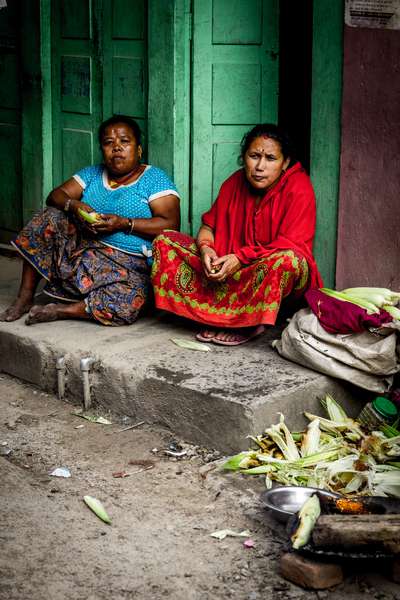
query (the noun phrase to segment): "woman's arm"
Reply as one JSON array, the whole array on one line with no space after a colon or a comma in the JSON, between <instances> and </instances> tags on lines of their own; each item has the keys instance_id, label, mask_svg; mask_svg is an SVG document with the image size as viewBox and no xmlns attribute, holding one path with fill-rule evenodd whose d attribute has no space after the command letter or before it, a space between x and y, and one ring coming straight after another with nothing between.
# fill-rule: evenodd
<instances>
[{"instance_id":1,"label":"woman's arm","mask_svg":"<svg viewBox=\"0 0 400 600\"><path fill-rule=\"evenodd\" d=\"M80 201L83 193L83 190L81 186L74 178L71 178L51 191L46 200L46 205L54 207L62 211L73 213L82 223L86 223L80 216L78 212L78 207L87 211L92 211L93 209L88 205Z\"/></svg>"},{"instance_id":2,"label":"woman's arm","mask_svg":"<svg viewBox=\"0 0 400 600\"><path fill-rule=\"evenodd\" d=\"M196 241L199 248L204 247L209 243L209 247L213 248L214 246L214 233L212 228L207 225L202 224L202 225L199 230Z\"/></svg>"},{"instance_id":3,"label":"woman's arm","mask_svg":"<svg viewBox=\"0 0 400 600\"><path fill-rule=\"evenodd\" d=\"M174 195L166 195L151 201L149 205L152 213L152 217L143 219L130 219L113 215L101 215L101 220L98 224L94 224L92 228L101 233L110 233L114 231L123 231L139 235L143 237L152 239L167 229L179 230L180 224L180 217L179 198Z\"/></svg>"},{"instance_id":4,"label":"woman's arm","mask_svg":"<svg viewBox=\"0 0 400 600\"><path fill-rule=\"evenodd\" d=\"M209 278L215 271L214 262L218 257L214 247L214 233L212 228L208 225L202 224L198 233L196 242L198 247L205 275Z\"/></svg>"}]
</instances>

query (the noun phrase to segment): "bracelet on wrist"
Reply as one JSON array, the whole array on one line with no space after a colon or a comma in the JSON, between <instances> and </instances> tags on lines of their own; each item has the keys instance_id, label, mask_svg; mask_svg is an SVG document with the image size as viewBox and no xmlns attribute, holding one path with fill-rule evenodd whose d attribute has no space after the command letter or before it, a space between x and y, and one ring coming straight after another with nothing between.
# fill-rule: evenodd
<instances>
[{"instance_id":1,"label":"bracelet on wrist","mask_svg":"<svg viewBox=\"0 0 400 600\"><path fill-rule=\"evenodd\" d=\"M128 218L128 222L127 233L132 234L134 229L135 223L134 219Z\"/></svg>"},{"instance_id":2,"label":"bracelet on wrist","mask_svg":"<svg viewBox=\"0 0 400 600\"><path fill-rule=\"evenodd\" d=\"M72 200L71 198L68 198L65 203L63 207L63 211L65 212L69 212L70 208L70 207Z\"/></svg>"},{"instance_id":3,"label":"bracelet on wrist","mask_svg":"<svg viewBox=\"0 0 400 600\"><path fill-rule=\"evenodd\" d=\"M214 243L210 240L200 240L198 241L197 242L197 246L200 251L203 247L208 247L212 249L215 249Z\"/></svg>"}]
</instances>

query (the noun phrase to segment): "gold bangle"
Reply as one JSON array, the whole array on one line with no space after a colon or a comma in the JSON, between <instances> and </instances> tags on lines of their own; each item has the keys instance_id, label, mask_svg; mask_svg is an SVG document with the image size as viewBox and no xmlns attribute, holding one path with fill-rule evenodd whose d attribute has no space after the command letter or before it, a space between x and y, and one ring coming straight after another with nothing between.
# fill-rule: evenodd
<instances>
[{"instance_id":1,"label":"gold bangle","mask_svg":"<svg viewBox=\"0 0 400 600\"><path fill-rule=\"evenodd\" d=\"M132 234L134 229L135 223L134 219L128 218L128 233L131 234Z\"/></svg>"}]
</instances>

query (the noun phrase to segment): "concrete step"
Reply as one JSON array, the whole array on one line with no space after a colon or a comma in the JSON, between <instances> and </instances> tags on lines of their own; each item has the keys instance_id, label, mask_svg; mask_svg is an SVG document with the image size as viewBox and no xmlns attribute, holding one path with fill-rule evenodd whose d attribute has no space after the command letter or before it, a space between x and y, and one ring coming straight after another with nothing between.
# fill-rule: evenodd
<instances>
[{"instance_id":1,"label":"concrete step","mask_svg":"<svg viewBox=\"0 0 400 600\"><path fill-rule=\"evenodd\" d=\"M285 360L272 349L270 342L280 334L281 327L270 328L265 335L243 346L227 347L209 344L210 352L199 352L178 347L170 339L176 337L191 340L196 330L194 325L164 313L151 317L144 317L132 326L109 328L91 322L63 321L26 326L23 318L13 323L0 322L0 370L52 392L57 390L57 359L64 356L67 370L65 400L82 404L84 395L80 362L83 357L93 357L94 361L89 377L93 404L116 413L167 427L179 438L229 453L248 447L246 435L260 432L279 418L277 413L282 412L290 426L298 429L304 426L303 410L320 413L319 399L328 391L353 414L357 414L360 404L357 389L349 384L325 376ZM6 307L15 294L19 278L20 260L0 257L0 311Z\"/></svg>"}]
</instances>

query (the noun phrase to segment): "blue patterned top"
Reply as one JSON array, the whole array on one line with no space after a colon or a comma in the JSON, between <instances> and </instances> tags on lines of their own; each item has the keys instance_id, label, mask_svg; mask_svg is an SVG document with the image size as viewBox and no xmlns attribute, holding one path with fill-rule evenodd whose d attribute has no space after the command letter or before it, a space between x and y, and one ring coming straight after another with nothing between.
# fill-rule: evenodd
<instances>
[{"instance_id":1,"label":"blue patterned top","mask_svg":"<svg viewBox=\"0 0 400 600\"><path fill-rule=\"evenodd\" d=\"M164 171L151 165L147 165L144 172L134 182L115 188L111 188L108 182L107 173L103 165L95 165L84 168L76 173L73 177L83 189L81 200L93 208L96 212L106 214L115 214L123 217L137 219L153 217L150 207L151 201L166 195L174 195L179 197L176 187L172 181ZM143 238L138 235L119 231L109 234L104 234L98 237L104 244L129 253L143 255L147 257L151 256L151 240Z\"/></svg>"}]
</instances>

